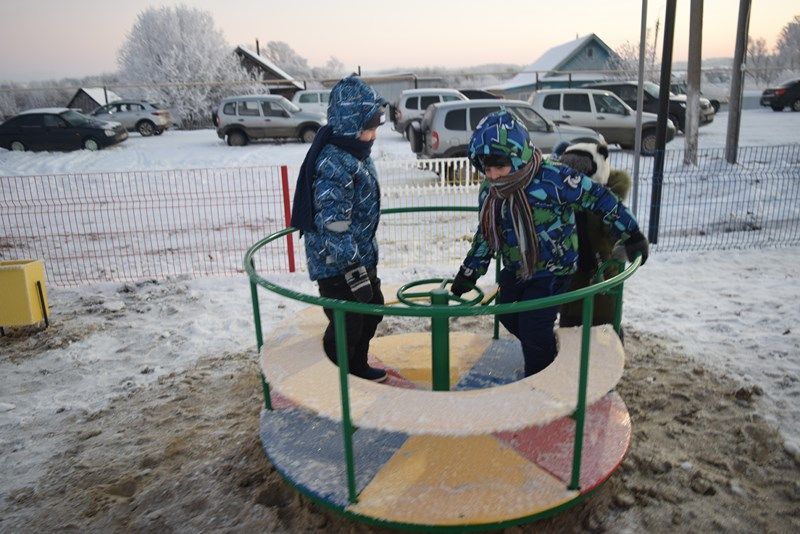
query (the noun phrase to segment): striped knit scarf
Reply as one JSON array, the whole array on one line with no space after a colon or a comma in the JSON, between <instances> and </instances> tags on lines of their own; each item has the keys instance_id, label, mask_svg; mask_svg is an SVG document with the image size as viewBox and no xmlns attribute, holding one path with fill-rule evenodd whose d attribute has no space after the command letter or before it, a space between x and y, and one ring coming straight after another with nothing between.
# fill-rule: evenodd
<instances>
[{"instance_id":1,"label":"striped knit scarf","mask_svg":"<svg viewBox=\"0 0 800 534\"><path fill-rule=\"evenodd\" d=\"M504 177L489 181L489 193L480 212L481 229L491 248L495 251L500 250L502 240L497 213L498 207L502 210L506 205L511 216L512 225L518 241L522 263L522 268L517 273L517 277L524 280L532 277L538 258L538 239L534 230L532 210L526 198L525 189L539 170L542 162L542 154L538 148L534 150L532 159L523 168Z\"/></svg>"}]
</instances>

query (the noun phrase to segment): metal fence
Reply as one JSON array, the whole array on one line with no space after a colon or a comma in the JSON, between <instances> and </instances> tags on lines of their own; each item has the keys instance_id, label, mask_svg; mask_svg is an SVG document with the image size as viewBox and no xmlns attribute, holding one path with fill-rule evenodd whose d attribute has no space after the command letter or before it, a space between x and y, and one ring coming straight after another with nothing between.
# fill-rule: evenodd
<instances>
[{"instance_id":1,"label":"metal fence","mask_svg":"<svg viewBox=\"0 0 800 534\"><path fill-rule=\"evenodd\" d=\"M243 252L261 237L287 226L296 168L258 167L0 177L0 259L42 258L51 284L69 286L104 281L126 281L182 275L229 275L240 273ZM656 252L800 245L800 145L739 148L739 164L726 164L723 149L700 150L697 167L683 164L683 151L666 151ZM456 267L466 253L477 222L476 213L442 212L384 215L378 232L382 267L403 267L432 264ZM465 159L424 161L382 161L377 164L382 187L383 208L418 206L477 206L477 175ZM305 268L303 246L289 239L269 244L257 257L259 272L284 272ZM641 158L637 216L644 230L651 222L652 158ZM633 155L628 152L611 152L612 167L633 171Z\"/></svg>"}]
</instances>

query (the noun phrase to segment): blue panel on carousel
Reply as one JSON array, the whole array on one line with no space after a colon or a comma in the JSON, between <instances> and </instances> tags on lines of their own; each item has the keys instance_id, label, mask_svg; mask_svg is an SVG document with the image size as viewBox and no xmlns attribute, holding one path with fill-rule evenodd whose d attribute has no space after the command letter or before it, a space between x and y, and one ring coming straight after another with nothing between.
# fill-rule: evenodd
<instances>
[{"instance_id":1,"label":"blue panel on carousel","mask_svg":"<svg viewBox=\"0 0 800 534\"><path fill-rule=\"evenodd\" d=\"M263 447L276 469L301 489L342 508L348 505L348 496L342 427L341 423L318 417L298 408L272 411L262 410L260 432ZM405 442L408 436L402 433L377 431L370 429L360 429L353 434L353 448L357 491L359 492L371 481L375 474Z\"/></svg>"},{"instance_id":2,"label":"blue panel on carousel","mask_svg":"<svg viewBox=\"0 0 800 534\"><path fill-rule=\"evenodd\" d=\"M459 380L454 389L459 390L466 390L487 388L509 383L522 379L524 375L524 364L520 342L516 339L500 339L493 341L473 367Z\"/></svg>"}]
</instances>

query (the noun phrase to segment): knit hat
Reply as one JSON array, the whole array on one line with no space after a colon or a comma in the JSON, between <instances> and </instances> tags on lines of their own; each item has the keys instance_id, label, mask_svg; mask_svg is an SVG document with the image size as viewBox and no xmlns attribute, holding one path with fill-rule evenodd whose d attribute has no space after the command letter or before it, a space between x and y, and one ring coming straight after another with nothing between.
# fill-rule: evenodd
<instances>
[{"instance_id":1,"label":"knit hat","mask_svg":"<svg viewBox=\"0 0 800 534\"><path fill-rule=\"evenodd\" d=\"M517 171L526 165L532 158L534 149L527 130L520 120L506 110L501 110L488 115L480 121L470 140L468 152L468 156L472 164L481 172L485 172L483 160L485 156L497 156L508 159L514 172Z\"/></svg>"}]
</instances>

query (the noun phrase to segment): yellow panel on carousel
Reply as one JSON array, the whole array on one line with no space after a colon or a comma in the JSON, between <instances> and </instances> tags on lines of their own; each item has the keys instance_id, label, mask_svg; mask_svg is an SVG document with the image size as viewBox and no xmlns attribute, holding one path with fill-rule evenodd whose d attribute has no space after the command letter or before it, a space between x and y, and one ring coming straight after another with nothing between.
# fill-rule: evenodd
<instances>
[{"instance_id":1,"label":"yellow panel on carousel","mask_svg":"<svg viewBox=\"0 0 800 534\"><path fill-rule=\"evenodd\" d=\"M388 521L427 525L476 525L501 522L537 514L576 498L578 492L568 490L564 482L557 479L491 436L460 437L411 436L376 475L360 495L357 503L349 507L347 511ZM471 470L464 466L475 466Z\"/></svg>"},{"instance_id":2,"label":"yellow panel on carousel","mask_svg":"<svg viewBox=\"0 0 800 534\"><path fill-rule=\"evenodd\" d=\"M382 363L397 370L403 377L421 386L431 387L431 364L432 350L430 333L407 333L374 338L370 344L370 352L376 356ZM457 383L462 375L470 370L490 344L491 340L486 334L479 335L466 332L451 332L449 340L450 352L450 383L451 387Z\"/></svg>"}]
</instances>

